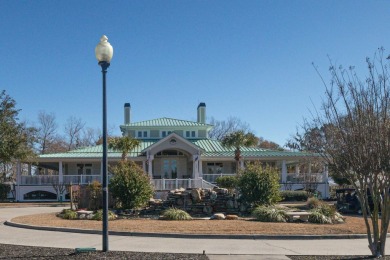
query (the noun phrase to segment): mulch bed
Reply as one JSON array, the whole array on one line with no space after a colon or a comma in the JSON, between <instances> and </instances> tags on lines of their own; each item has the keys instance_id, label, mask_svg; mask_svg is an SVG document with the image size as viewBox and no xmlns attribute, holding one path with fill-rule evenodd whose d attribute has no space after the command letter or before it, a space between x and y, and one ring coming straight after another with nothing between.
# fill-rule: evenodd
<instances>
[{"instance_id":1,"label":"mulch bed","mask_svg":"<svg viewBox=\"0 0 390 260\"><path fill-rule=\"evenodd\" d=\"M0 244L0 259L48 259L81 259L79 260L88 259L133 259L168 260L178 259L187 260L205 260L209 259L206 255L186 254L158 253L133 252L123 251L110 251L104 253L100 251L85 253L75 254L75 250L71 249L26 246L14 245Z\"/></svg>"},{"instance_id":2,"label":"mulch bed","mask_svg":"<svg viewBox=\"0 0 390 260\"><path fill-rule=\"evenodd\" d=\"M278 235L322 235L327 234L331 235L336 234L365 234L366 230L363 218L359 216L347 216L346 223L340 224L323 224L301 223L265 223L246 219L242 220L202 220L180 221L167 221L141 218L133 219L122 219L109 222L109 229L113 231L135 232L158 233L206 234L255 234ZM87 220L67 220L56 217L55 213L49 213L35 215L23 216L12 219L13 222L38 226L64 227L69 228L84 229L101 230L101 221Z\"/></svg>"},{"instance_id":3,"label":"mulch bed","mask_svg":"<svg viewBox=\"0 0 390 260\"><path fill-rule=\"evenodd\" d=\"M205 260L209 259L207 255L189 254L158 253L133 252L125 251L111 251L104 253L100 251L85 253L75 254L75 250L71 249L57 248L24 246L16 245L0 244L0 259L40 259L44 260L65 259L77 259L81 260L90 259L132 259L139 260L137 259L154 260ZM327 260L334 259L340 260L347 259L351 260L366 259L374 259L370 256L306 256L296 255L294 256L287 256L293 260L310 260L314 259L321 260ZM390 257L385 257L381 259L390 259Z\"/></svg>"}]
</instances>

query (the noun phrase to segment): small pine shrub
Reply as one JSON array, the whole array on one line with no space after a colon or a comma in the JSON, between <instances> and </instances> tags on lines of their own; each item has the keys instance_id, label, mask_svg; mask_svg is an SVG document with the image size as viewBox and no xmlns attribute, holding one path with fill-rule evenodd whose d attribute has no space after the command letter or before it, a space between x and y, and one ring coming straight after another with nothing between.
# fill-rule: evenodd
<instances>
[{"instance_id":1,"label":"small pine shrub","mask_svg":"<svg viewBox=\"0 0 390 260\"><path fill-rule=\"evenodd\" d=\"M93 216L92 218L93 220L102 221L103 219L103 211L102 209L97 211L96 212ZM112 211L108 211L108 220L115 220L117 217Z\"/></svg>"},{"instance_id":2,"label":"small pine shrub","mask_svg":"<svg viewBox=\"0 0 390 260\"><path fill-rule=\"evenodd\" d=\"M77 214L78 213L70 209L64 209L60 214L59 216L64 219L69 219L71 220L76 219L78 218Z\"/></svg>"},{"instance_id":3,"label":"small pine shrub","mask_svg":"<svg viewBox=\"0 0 390 260\"><path fill-rule=\"evenodd\" d=\"M266 222L286 222L288 219L288 217L285 210L274 206L258 206L253 210L252 215L257 221Z\"/></svg>"},{"instance_id":4,"label":"small pine shrub","mask_svg":"<svg viewBox=\"0 0 390 260\"><path fill-rule=\"evenodd\" d=\"M192 220L192 217L186 212L182 210L174 208L170 208L170 209L165 210L162 215L163 219L168 220Z\"/></svg>"}]
</instances>

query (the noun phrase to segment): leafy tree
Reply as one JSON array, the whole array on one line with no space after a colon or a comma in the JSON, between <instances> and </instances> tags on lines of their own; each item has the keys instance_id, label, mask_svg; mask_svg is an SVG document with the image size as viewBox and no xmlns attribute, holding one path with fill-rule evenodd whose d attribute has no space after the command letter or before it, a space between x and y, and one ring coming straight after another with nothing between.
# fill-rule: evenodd
<instances>
[{"instance_id":1,"label":"leafy tree","mask_svg":"<svg viewBox=\"0 0 390 260\"><path fill-rule=\"evenodd\" d=\"M125 137L117 137L109 138L108 145L109 148L111 149L118 150L122 152L122 156L121 157L122 161L126 161L128 153L135 148L140 145L140 140L132 138L128 136L123 136Z\"/></svg>"},{"instance_id":2,"label":"leafy tree","mask_svg":"<svg viewBox=\"0 0 390 260\"><path fill-rule=\"evenodd\" d=\"M258 162L254 162L256 163L247 164L245 169L240 174L238 178L238 184L237 186L241 195L241 200L250 204L257 205L272 205L277 202L281 200L279 178L279 172L275 169L268 166L264 167Z\"/></svg>"},{"instance_id":3,"label":"leafy tree","mask_svg":"<svg viewBox=\"0 0 390 260\"><path fill-rule=\"evenodd\" d=\"M132 161L121 161L118 165L113 168L114 176L110 179L109 189L113 197L119 201L122 208L127 209L132 209L141 207L147 204L149 200L153 195L154 191L149 178L143 170Z\"/></svg>"},{"instance_id":4,"label":"leafy tree","mask_svg":"<svg viewBox=\"0 0 390 260\"><path fill-rule=\"evenodd\" d=\"M4 90L0 92L0 164L2 171L4 181L6 178L6 170L8 165L15 160L24 160L30 157L34 156L33 145L35 138L36 129L31 127L27 127L26 123L22 123L18 122L18 114L20 110L16 109L16 103Z\"/></svg>"},{"instance_id":5,"label":"leafy tree","mask_svg":"<svg viewBox=\"0 0 390 260\"><path fill-rule=\"evenodd\" d=\"M318 112L311 122L306 122L303 127L305 134L310 134L313 128L319 133L314 136L313 150L321 152L332 170L344 178L348 179L355 188L360 201L364 219L367 230L369 247L373 256L384 256L387 233L389 225L390 205L390 109L390 90L388 66L383 63L383 49L379 49L379 54L373 61L367 57L368 75L364 80L359 79L353 67L346 69L334 66L331 62L330 72L331 78L330 86L323 81L326 89L322 105L322 113Z\"/></svg>"},{"instance_id":6,"label":"leafy tree","mask_svg":"<svg viewBox=\"0 0 390 260\"><path fill-rule=\"evenodd\" d=\"M235 157L234 157L236 161L236 169L239 169L239 162L241 158L241 148L244 147L253 147L257 145L258 141L258 139L253 133L249 132L245 133L245 132L240 130L240 131L233 132L229 134L222 138L221 142L224 147L231 148L235 148Z\"/></svg>"},{"instance_id":7,"label":"leafy tree","mask_svg":"<svg viewBox=\"0 0 390 260\"><path fill-rule=\"evenodd\" d=\"M228 189L230 193L234 190L237 186L238 179L237 176L220 176L222 177L217 177L216 180L217 185L220 187Z\"/></svg>"},{"instance_id":8,"label":"leafy tree","mask_svg":"<svg viewBox=\"0 0 390 260\"><path fill-rule=\"evenodd\" d=\"M282 151L284 150L280 145L272 141L267 140L262 137L259 137L258 146L259 148L275 150Z\"/></svg>"}]
</instances>

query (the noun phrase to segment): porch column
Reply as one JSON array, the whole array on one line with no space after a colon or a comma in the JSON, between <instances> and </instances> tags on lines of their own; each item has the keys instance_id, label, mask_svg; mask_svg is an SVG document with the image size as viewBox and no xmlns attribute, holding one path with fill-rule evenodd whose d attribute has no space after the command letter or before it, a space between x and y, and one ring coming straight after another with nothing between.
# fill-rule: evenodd
<instances>
[{"instance_id":1,"label":"porch column","mask_svg":"<svg viewBox=\"0 0 390 260\"><path fill-rule=\"evenodd\" d=\"M200 175L199 177L199 155L193 155L193 178L195 179L199 179Z\"/></svg>"},{"instance_id":2,"label":"porch column","mask_svg":"<svg viewBox=\"0 0 390 260\"><path fill-rule=\"evenodd\" d=\"M203 177L202 160L200 159L200 155L198 160L199 164L198 162L199 166L198 171L199 173L199 177L202 178Z\"/></svg>"},{"instance_id":3,"label":"porch column","mask_svg":"<svg viewBox=\"0 0 390 260\"><path fill-rule=\"evenodd\" d=\"M17 198L15 198L17 202L21 200L20 188L21 178L21 162L19 161L17 162L16 177L16 188L15 197Z\"/></svg>"},{"instance_id":4,"label":"porch column","mask_svg":"<svg viewBox=\"0 0 390 260\"><path fill-rule=\"evenodd\" d=\"M142 161L142 167L144 172L146 172L146 161Z\"/></svg>"},{"instance_id":5,"label":"porch column","mask_svg":"<svg viewBox=\"0 0 390 260\"><path fill-rule=\"evenodd\" d=\"M32 166L30 162L28 165L28 175L31 176L32 174Z\"/></svg>"},{"instance_id":6,"label":"porch column","mask_svg":"<svg viewBox=\"0 0 390 260\"><path fill-rule=\"evenodd\" d=\"M244 159L241 159L240 162L240 167L242 171L244 168Z\"/></svg>"},{"instance_id":7,"label":"porch column","mask_svg":"<svg viewBox=\"0 0 390 260\"><path fill-rule=\"evenodd\" d=\"M325 186L324 193L323 197L328 198L329 196L329 187L328 170L328 165L324 165L323 170L322 183L323 181Z\"/></svg>"},{"instance_id":8,"label":"porch column","mask_svg":"<svg viewBox=\"0 0 390 260\"><path fill-rule=\"evenodd\" d=\"M149 155L148 160L148 174L150 178L153 178L153 164L152 164L154 159L154 155Z\"/></svg>"},{"instance_id":9,"label":"porch column","mask_svg":"<svg viewBox=\"0 0 390 260\"><path fill-rule=\"evenodd\" d=\"M61 160L59 163L59 183L63 183L64 182L63 177L63 165Z\"/></svg>"},{"instance_id":10,"label":"porch column","mask_svg":"<svg viewBox=\"0 0 390 260\"><path fill-rule=\"evenodd\" d=\"M312 182L312 177L311 172L312 174L311 162L309 162L308 168L309 180L305 180L311 182ZM315 180L316 182L318 181L316 180Z\"/></svg>"},{"instance_id":11,"label":"porch column","mask_svg":"<svg viewBox=\"0 0 390 260\"><path fill-rule=\"evenodd\" d=\"M282 166L281 181L282 183L286 183L287 181L287 169L286 162L284 159L282 162Z\"/></svg>"}]
</instances>

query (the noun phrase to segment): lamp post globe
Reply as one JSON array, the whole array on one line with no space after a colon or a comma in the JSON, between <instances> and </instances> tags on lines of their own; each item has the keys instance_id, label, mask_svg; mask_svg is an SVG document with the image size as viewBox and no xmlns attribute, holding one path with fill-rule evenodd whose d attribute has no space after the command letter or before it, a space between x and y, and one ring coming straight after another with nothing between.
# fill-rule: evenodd
<instances>
[{"instance_id":1,"label":"lamp post globe","mask_svg":"<svg viewBox=\"0 0 390 260\"><path fill-rule=\"evenodd\" d=\"M102 147L103 152L102 161L102 200L103 216L102 239L102 251L106 253L109 249L108 242L108 178L107 174L108 170L107 155L107 118L106 85L106 73L113 55L113 49L109 42L107 36L103 35L100 40L100 43L96 46L95 51L95 55L102 69L103 83L103 128L102 126L103 135L102 140L103 138Z\"/></svg>"},{"instance_id":2,"label":"lamp post globe","mask_svg":"<svg viewBox=\"0 0 390 260\"><path fill-rule=\"evenodd\" d=\"M98 45L96 46L95 51L95 55L99 63L101 62L105 62L110 63L111 60L113 56L113 48L109 42L108 43L108 39L106 35L103 35L100 39L100 41Z\"/></svg>"}]
</instances>

